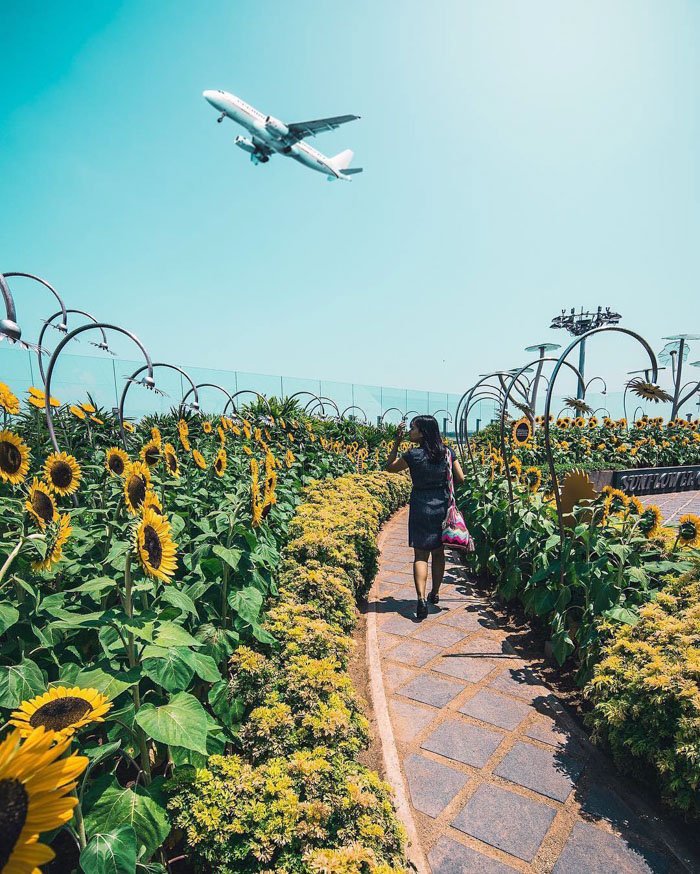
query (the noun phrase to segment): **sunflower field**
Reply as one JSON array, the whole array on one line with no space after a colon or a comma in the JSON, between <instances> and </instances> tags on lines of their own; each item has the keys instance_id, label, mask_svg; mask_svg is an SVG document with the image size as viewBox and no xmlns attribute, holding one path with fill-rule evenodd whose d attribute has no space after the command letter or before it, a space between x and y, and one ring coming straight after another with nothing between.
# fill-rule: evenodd
<instances>
[{"instance_id":1,"label":"sunflower field","mask_svg":"<svg viewBox=\"0 0 700 874\"><path fill-rule=\"evenodd\" d=\"M208 871L322 871L304 853L341 853L361 861L347 871L401 871L402 840L386 787L353 759L368 737L363 715L343 672L358 597L368 588L374 568L371 542L380 520L408 497L405 486L371 481L386 456L385 433L353 422L312 420L293 407L263 413L258 404L230 417L174 413L125 424L126 449L115 416L89 402L67 405L50 398L60 452L52 448L44 419L44 392L33 388L23 405L7 385L0 384L0 704L8 732L0 746L0 767L17 814L17 828L0 863L5 871L31 872L58 853L55 871L189 871L197 838L187 822L195 804L172 801L173 785L198 797L211 787L211 818L225 797L214 794L212 780L226 780L226 792L241 793L240 806L254 805L267 768L286 768L299 779L321 759L342 756L342 766L326 786L305 787L319 806L315 836L290 845L255 831L253 808L245 859L238 860L222 836L211 842L229 867L214 865L207 853L196 858ZM327 555L325 516L309 534L297 519L311 484L340 481L350 474L370 483L350 499L371 507L364 526L369 539L355 538L357 554L340 543ZM343 830L330 836L322 823L329 792L341 806L343 792L361 792L354 810L345 809ZM290 634L296 635L299 664L295 676L280 676L292 654ZM348 728L335 736L317 706ZM320 592L314 578L331 573L333 589ZM284 557L290 536L299 550L293 566ZM323 603L316 616L308 606L312 590ZM288 611L273 610L283 591ZM285 866L271 864L277 844ZM364 792L378 813L365 811Z\"/></svg>"}]
</instances>

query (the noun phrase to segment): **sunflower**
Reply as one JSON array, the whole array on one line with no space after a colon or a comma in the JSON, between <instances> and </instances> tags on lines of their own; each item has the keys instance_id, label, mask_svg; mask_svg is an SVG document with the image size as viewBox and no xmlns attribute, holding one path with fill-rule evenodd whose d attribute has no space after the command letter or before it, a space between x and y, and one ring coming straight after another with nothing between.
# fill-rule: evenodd
<instances>
[{"instance_id":1,"label":"sunflower","mask_svg":"<svg viewBox=\"0 0 700 874\"><path fill-rule=\"evenodd\" d=\"M159 443L152 439L143 446L140 451L140 456L143 462L147 464L149 468L154 467L160 459L161 455L161 449Z\"/></svg>"},{"instance_id":2,"label":"sunflower","mask_svg":"<svg viewBox=\"0 0 700 874\"><path fill-rule=\"evenodd\" d=\"M39 389L33 386L29 386L28 393L32 396L41 398L45 397L45 392L41 389Z\"/></svg>"},{"instance_id":3,"label":"sunflower","mask_svg":"<svg viewBox=\"0 0 700 874\"><path fill-rule=\"evenodd\" d=\"M149 469L145 463L137 461L128 465L124 477L124 488L125 502L128 509L132 514L138 513L145 499L151 480Z\"/></svg>"},{"instance_id":4,"label":"sunflower","mask_svg":"<svg viewBox=\"0 0 700 874\"><path fill-rule=\"evenodd\" d=\"M103 722L112 705L108 698L95 689L87 688L55 686L44 693L21 703L18 710L13 711L9 722L18 729L23 737L30 735L33 730L42 727L48 732L56 732L55 738L62 740L71 738L79 729L93 722Z\"/></svg>"},{"instance_id":5,"label":"sunflower","mask_svg":"<svg viewBox=\"0 0 700 874\"><path fill-rule=\"evenodd\" d=\"M189 428L188 424L184 419L180 419L177 424L178 432L182 435L184 434L186 437L189 433Z\"/></svg>"},{"instance_id":6,"label":"sunflower","mask_svg":"<svg viewBox=\"0 0 700 874\"><path fill-rule=\"evenodd\" d=\"M158 427L152 427L150 432L152 441L156 443L160 448L162 441L162 436L160 431Z\"/></svg>"},{"instance_id":7,"label":"sunflower","mask_svg":"<svg viewBox=\"0 0 700 874\"><path fill-rule=\"evenodd\" d=\"M0 479L14 485L23 481L28 473L30 452L29 448L19 436L11 431L3 430L0 434Z\"/></svg>"},{"instance_id":8,"label":"sunflower","mask_svg":"<svg viewBox=\"0 0 700 874\"><path fill-rule=\"evenodd\" d=\"M104 425L104 421L96 416L91 414L90 419L93 423L100 425Z\"/></svg>"},{"instance_id":9,"label":"sunflower","mask_svg":"<svg viewBox=\"0 0 700 874\"><path fill-rule=\"evenodd\" d=\"M161 517L165 517L161 503L154 491L149 489L147 493L141 508L142 515L149 509L156 513Z\"/></svg>"},{"instance_id":10,"label":"sunflower","mask_svg":"<svg viewBox=\"0 0 700 874\"><path fill-rule=\"evenodd\" d=\"M597 417L593 416L592 415L588 421L588 426L591 428L597 427L599 423Z\"/></svg>"},{"instance_id":11,"label":"sunflower","mask_svg":"<svg viewBox=\"0 0 700 874\"><path fill-rule=\"evenodd\" d=\"M217 429L217 434L219 439L222 446L225 445L226 441L226 436L225 431L222 426L218 426Z\"/></svg>"},{"instance_id":12,"label":"sunflower","mask_svg":"<svg viewBox=\"0 0 700 874\"><path fill-rule=\"evenodd\" d=\"M80 405L84 412L88 414L96 414L96 408L90 403L84 403Z\"/></svg>"},{"instance_id":13,"label":"sunflower","mask_svg":"<svg viewBox=\"0 0 700 874\"><path fill-rule=\"evenodd\" d=\"M55 452L48 456L44 465L44 471L45 479L56 494L63 496L70 495L77 491L82 475L80 467L75 457L64 452Z\"/></svg>"},{"instance_id":14,"label":"sunflower","mask_svg":"<svg viewBox=\"0 0 700 874\"><path fill-rule=\"evenodd\" d=\"M218 477L223 477L227 464L227 455L225 449L222 447L217 454L213 467L215 472Z\"/></svg>"},{"instance_id":15,"label":"sunflower","mask_svg":"<svg viewBox=\"0 0 700 874\"><path fill-rule=\"evenodd\" d=\"M579 416L574 419L573 425L578 428L583 428L586 424L586 420L581 416Z\"/></svg>"},{"instance_id":16,"label":"sunflower","mask_svg":"<svg viewBox=\"0 0 700 874\"><path fill-rule=\"evenodd\" d=\"M639 520L639 530L648 538L654 537L659 530L663 520L662 512L658 506L654 505L649 505L641 512Z\"/></svg>"},{"instance_id":17,"label":"sunflower","mask_svg":"<svg viewBox=\"0 0 700 874\"><path fill-rule=\"evenodd\" d=\"M511 475L518 479L519 479L522 471L522 462L517 457L513 457L509 464L509 468Z\"/></svg>"},{"instance_id":18,"label":"sunflower","mask_svg":"<svg viewBox=\"0 0 700 874\"><path fill-rule=\"evenodd\" d=\"M164 455L165 465L172 476L179 477L179 464L175 449L172 444L166 443L163 451Z\"/></svg>"},{"instance_id":19,"label":"sunflower","mask_svg":"<svg viewBox=\"0 0 700 874\"><path fill-rule=\"evenodd\" d=\"M128 421L124 421L123 420L122 425L125 431L129 433L134 433L135 429L134 425L130 422Z\"/></svg>"},{"instance_id":20,"label":"sunflower","mask_svg":"<svg viewBox=\"0 0 700 874\"><path fill-rule=\"evenodd\" d=\"M251 434L251 425L246 419L242 420L243 432L245 438L250 440Z\"/></svg>"},{"instance_id":21,"label":"sunflower","mask_svg":"<svg viewBox=\"0 0 700 874\"><path fill-rule=\"evenodd\" d=\"M253 527L257 527L262 522L262 506L259 481L259 464L255 458L251 458L250 464L251 472L251 494L252 516L252 523Z\"/></svg>"},{"instance_id":22,"label":"sunflower","mask_svg":"<svg viewBox=\"0 0 700 874\"><path fill-rule=\"evenodd\" d=\"M53 523L46 540L47 547L43 559L32 563L32 569L39 572L48 570L61 560L63 554L62 550L71 533L72 529L70 523L70 518L68 514L64 514L59 516L57 521Z\"/></svg>"},{"instance_id":23,"label":"sunflower","mask_svg":"<svg viewBox=\"0 0 700 874\"><path fill-rule=\"evenodd\" d=\"M644 511L644 505L638 497L634 496L628 496L629 506L629 511L631 515L641 516Z\"/></svg>"},{"instance_id":24,"label":"sunflower","mask_svg":"<svg viewBox=\"0 0 700 874\"><path fill-rule=\"evenodd\" d=\"M627 388L631 389L634 394L645 400L657 403L662 402L668 402L672 401L671 395L659 386L640 377L638 377L627 382Z\"/></svg>"},{"instance_id":25,"label":"sunflower","mask_svg":"<svg viewBox=\"0 0 700 874\"><path fill-rule=\"evenodd\" d=\"M200 469L206 469L207 465L206 461L203 456L197 449L192 452L192 456L195 463Z\"/></svg>"},{"instance_id":26,"label":"sunflower","mask_svg":"<svg viewBox=\"0 0 700 874\"><path fill-rule=\"evenodd\" d=\"M17 415L20 411L20 404L19 400L5 383L0 382L0 409L3 409L8 415Z\"/></svg>"},{"instance_id":27,"label":"sunflower","mask_svg":"<svg viewBox=\"0 0 700 874\"><path fill-rule=\"evenodd\" d=\"M152 508L146 508L134 529L134 548L145 573L149 576L167 583L173 575L177 566L176 551L177 545L173 540L169 522Z\"/></svg>"},{"instance_id":28,"label":"sunflower","mask_svg":"<svg viewBox=\"0 0 700 874\"><path fill-rule=\"evenodd\" d=\"M624 512L629 506L629 498L625 493L618 489L607 486L602 490L606 497L606 502L609 514L616 514Z\"/></svg>"},{"instance_id":29,"label":"sunflower","mask_svg":"<svg viewBox=\"0 0 700 874\"><path fill-rule=\"evenodd\" d=\"M75 417L81 420L84 420L86 416L85 412L77 405L70 405L69 410Z\"/></svg>"},{"instance_id":30,"label":"sunflower","mask_svg":"<svg viewBox=\"0 0 700 874\"><path fill-rule=\"evenodd\" d=\"M44 529L48 523L57 521L58 517L58 512L51 491L47 485L34 478L29 493L28 499L25 504L26 509L35 519L41 529Z\"/></svg>"},{"instance_id":31,"label":"sunflower","mask_svg":"<svg viewBox=\"0 0 700 874\"><path fill-rule=\"evenodd\" d=\"M531 492L537 492L541 486L542 480L542 474L539 468L535 467L528 467L525 471L524 480Z\"/></svg>"},{"instance_id":32,"label":"sunflower","mask_svg":"<svg viewBox=\"0 0 700 874\"><path fill-rule=\"evenodd\" d=\"M694 514L686 514L679 519L678 538L682 545L692 547L697 546L700 542L700 517Z\"/></svg>"},{"instance_id":33,"label":"sunflower","mask_svg":"<svg viewBox=\"0 0 700 874\"><path fill-rule=\"evenodd\" d=\"M105 463L105 467L111 476L123 476L129 463L128 455L124 450L117 447L111 447L106 451Z\"/></svg>"},{"instance_id":34,"label":"sunflower","mask_svg":"<svg viewBox=\"0 0 700 874\"><path fill-rule=\"evenodd\" d=\"M295 461L295 457L291 449L288 449L285 454L284 460L287 468L291 468Z\"/></svg>"},{"instance_id":35,"label":"sunflower","mask_svg":"<svg viewBox=\"0 0 700 874\"><path fill-rule=\"evenodd\" d=\"M76 785L76 779L85 769L89 761L87 757L74 755L65 756L71 743L69 739L56 741L56 734L36 728L23 743L20 731L11 731L0 744L0 796L3 802L0 811L0 831L2 838L0 849L0 867L5 874L38 874L41 866L55 858L55 853L50 847L38 841L39 835L57 829L70 821L77 799L72 793Z\"/></svg>"},{"instance_id":36,"label":"sunflower","mask_svg":"<svg viewBox=\"0 0 700 874\"><path fill-rule=\"evenodd\" d=\"M211 434L213 429L211 421L205 420L202 423L202 428L204 433L207 434Z\"/></svg>"},{"instance_id":37,"label":"sunflower","mask_svg":"<svg viewBox=\"0 0 700 874\"><path fill-rule=\"evenodd\" d=\"M46 396L44 391L31 386L29 390L30 397L28 399L29 404L39 409L43 409L45 405ZM50 397L49 402L51 407L60 407L60 401L53 397Z\"/></svg>"}]
</instances>

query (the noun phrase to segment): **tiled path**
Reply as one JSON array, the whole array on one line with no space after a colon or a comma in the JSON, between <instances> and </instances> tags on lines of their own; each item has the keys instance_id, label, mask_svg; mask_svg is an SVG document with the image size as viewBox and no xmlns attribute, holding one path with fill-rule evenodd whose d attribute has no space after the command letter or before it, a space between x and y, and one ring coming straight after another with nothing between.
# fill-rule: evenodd
<instances>
[{"instance_id":1,"label":"tiled path","mask_svg":"<svg viewBox=\"0 0 700 874\"><path fill-rule=\"evenodd\" d=\"M509 633L484 598L474 595L460 565L449 564L439 604L422 624L414 620L415 598L411 572L412 552L406 545L406 512L402 510L386 525L381 540L381 568L372 590L368 627L369 667L381 664L381 677L374 677L373 693L389 776L404 795L404 816L414 828L413 860L418 870L435 874L545 872L563 874L642 874L699 870L697 860L680 862L672 849L675 839L657 818L620 786L608 761L590 744L553 693L539 682L536 664L517 657L508 640ZM381 685L391 719L382 719Z\"/></svg>"},{"instance_id":2,"label":"tiled path","mask_svg":"<svg viewBox=\"0 0 700 874\"><path fill-rule=\"evenodd\" d=\"M692 513L700 516L700 491L690 491L641 496L640 500L644 503L657 505L661 510L666 524L677 524L680 517L685 514Z\"/></svg>"}]
</instances>

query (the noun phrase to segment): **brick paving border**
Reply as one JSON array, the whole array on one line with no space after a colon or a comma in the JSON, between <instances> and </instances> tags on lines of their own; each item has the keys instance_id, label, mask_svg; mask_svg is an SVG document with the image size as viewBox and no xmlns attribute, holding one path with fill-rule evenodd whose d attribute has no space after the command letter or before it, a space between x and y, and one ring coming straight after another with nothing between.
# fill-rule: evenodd
<instances>
[{"instance_id":1,"label":"brick paving border","mask_svg":"<svg viewBox=\"0 0 700 874\"><path fill-rule=\"evenodd\" d=\"M562 874L595 874L612 871L628 874L674 874L700 870L700 860L679 844L662 819L635 796L617 775L608 759L594 747L554 692L544 685L535 662L519 657L508 641L509 630L491 608L488 599L471 587L463 566L449 559L439 605L420 624L415 618L415 595L412 579L412 550L406 546L407 511L403 509L387 523L380 538L380 569L369 597L367 651L373 699L388 779L396 794L398 812L408 831L410 859L420 874L539 872Z\"/></svg>"}]
</instances>

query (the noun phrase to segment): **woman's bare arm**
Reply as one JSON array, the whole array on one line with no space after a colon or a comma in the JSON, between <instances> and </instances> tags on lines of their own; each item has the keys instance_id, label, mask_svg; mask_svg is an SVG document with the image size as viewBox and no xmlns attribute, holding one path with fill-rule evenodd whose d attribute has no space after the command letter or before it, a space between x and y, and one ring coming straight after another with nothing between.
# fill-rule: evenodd
<instances>
[{"instance_id":1,"label":"woman's bare arm","mask_svg":"<svg viewBox=\"0 0 700 874\"><path fill-rule=\"evenodd\" d=\"M453 464L453 477L456 484L460 485L465 482L465 477L459 461L455 458Z\"/></svg>"},{"instance_id":2,"label":"woman's bare arm","mask_svg":"<svg viewBox=\"0 0 700 874\"><path fill-rule=\"evenodd\" d=\"M397 458L398 447L401 441L404 431L403 422L398 427L394 443L388 457L385 469L389 472L396 473L408 469L408 463L402 458Z\"/></svg>"}]
</instances>

